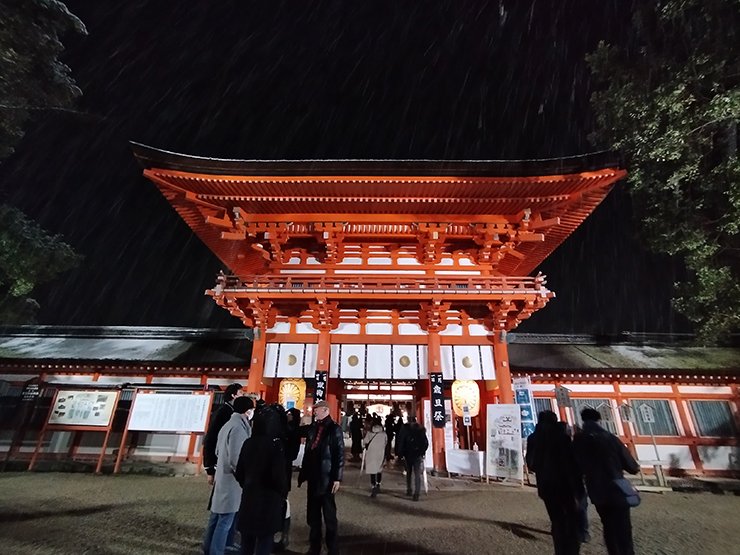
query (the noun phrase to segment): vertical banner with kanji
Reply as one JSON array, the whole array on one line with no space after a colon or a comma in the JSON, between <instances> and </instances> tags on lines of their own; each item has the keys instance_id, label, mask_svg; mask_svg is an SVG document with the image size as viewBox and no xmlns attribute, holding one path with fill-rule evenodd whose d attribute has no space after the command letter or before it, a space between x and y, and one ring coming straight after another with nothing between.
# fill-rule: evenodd
<instances>
[{"instance_id":1,"label":"vertical banner with kanji","mask_svg":"<svg viewBox=\"0 0 740 555\"><path fill-rule=\"evenodd\" d=\"M513 388L515 396L515 403L520 406L521 426L521 434L522 438L526 438L534 431L535 425L535 413L533 396L531 386L531 380L529 376L513 379Z\"/></svg>"},{"instance_id":2,"label":"vertical banner with kanji","mask_svg":"<svg viewBox=\"0 0 740 555\"><path fill-rule=\"evenodd\" d=\"M443 381L443 375L440 373L430 373L431 387L431 415L433 427L440 428L445 428L445 413Z\"/></svg>"},{"instance_id":3,"label":"vertical banner with kanji","mask_svg":"<svg viewBox=\"0 0 740 555\"><path fill-rule=\"evenodd\" d=\"M315 375L316 387L315 385L314 402L322 400L326 400L327 373L326 371L317 371Z\"/></svg>"}]
</instances>

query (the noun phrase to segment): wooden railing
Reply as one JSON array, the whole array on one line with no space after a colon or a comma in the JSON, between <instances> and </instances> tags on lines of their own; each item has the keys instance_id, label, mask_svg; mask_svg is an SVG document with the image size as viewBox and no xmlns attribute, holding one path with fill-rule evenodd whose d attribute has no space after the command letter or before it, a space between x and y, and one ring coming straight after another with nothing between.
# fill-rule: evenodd
<instances>
[{"instance_id":1,"label":"wooden railing","mask_svg":"<svg viewBox=\"0 0 740 555\"><path fill-rule=\"evenodd\" d=\"M485 276L416 276L366 275L345 275L339 276L315 275L255 276L248 279L241 279L236 276L221 275L217 280L216 293L228 290L230 292L262 290L266 289L291 291L302 290L323 290L329 292L361 290L394 290L399 292L408 291L420 292L425 291L433 292L437 291L467 293L498 291L526 291L547 293L545 276L529 277Z\"/></svg>"}]
</instances>

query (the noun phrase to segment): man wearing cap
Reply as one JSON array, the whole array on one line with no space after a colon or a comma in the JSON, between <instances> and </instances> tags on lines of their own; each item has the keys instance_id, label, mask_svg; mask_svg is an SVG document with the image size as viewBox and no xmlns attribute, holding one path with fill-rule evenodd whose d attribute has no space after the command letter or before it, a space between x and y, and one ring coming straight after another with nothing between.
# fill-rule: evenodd
<instances>
[{"instance_id":1,"label":"man wearing cap","mask_svg":"<svg viewBox=\"0 0 740 555\"><path fill-rule=\"evenodd\" d=\"M335 495L338 491L343 477L344 459L344 441L341 427L332 420L328 403L322 400L315 403L313 407L314 421L306 430L306 450L298 479L298 486L307 481L307 523L310 528L310 547L308 554L319 555L321 551L322 533L322 512L326 530L326 543L329 555L338 555L337 539L338 525L336 510Z\"/></svg>"}]
</instances>

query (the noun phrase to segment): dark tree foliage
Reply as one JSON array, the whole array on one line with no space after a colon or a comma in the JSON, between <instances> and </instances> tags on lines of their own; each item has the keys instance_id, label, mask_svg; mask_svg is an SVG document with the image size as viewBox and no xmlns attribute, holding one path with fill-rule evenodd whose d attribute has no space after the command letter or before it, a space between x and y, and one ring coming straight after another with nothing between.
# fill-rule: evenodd
<instances>
[{"instance_id":1,"label":"dark tree foliage","mask_svg":"<svg viewBox=\"0 0 740 555\"><path fill-rule=\"evenodd\" d=\"M676 286L675 307L695 323L704 343L718 343L740 327L740 163L738 159L738 122L740 118L740 4L739 0L652 0L635 2L632 28L620 44L601 44L587 59L600 87L591 98L597 121L594 142L614 145L626 155L629 173L628 181L644 239L654 250L683 258L690 276Z\"/></svg>"},{"instance_id":2,"label":"dark tree foliage","mask_svg":"<svg viewBox=\"0 0 740 555\"><path fill-rule=\"evenodd\" d=\"M80 20L70 13L64 3L54 0L0 0L0 123L0 161L10 156L21 139L32 115L37 111L69 110L74 100L81 92L72 79L70 69L58 59L64 48L59 37L69 31L87 33ZM0 324L25 324L34 320L38 303L30 296L36 285L50 281L60 273L77 265L81 258L58 236L50 235L16 209L7 205L0 205Z\"/></svg>"}]
</instances>

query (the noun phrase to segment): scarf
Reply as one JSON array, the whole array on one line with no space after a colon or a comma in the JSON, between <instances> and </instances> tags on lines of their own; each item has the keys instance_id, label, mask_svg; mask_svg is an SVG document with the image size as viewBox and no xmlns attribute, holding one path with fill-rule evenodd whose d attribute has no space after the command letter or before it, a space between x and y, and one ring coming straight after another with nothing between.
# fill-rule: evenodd
<instances>
[{"instance_id":1,"label":"scarf","mask_svg":"<svg viewBox=\"0 0 740 555\"><path fill-rule=\"evenodd\" d=\"M322 420L317 423L316 435L311 445L311 450L315 450L320 443L329 420L328 416Z\"/></svg>"}]
</instances>

